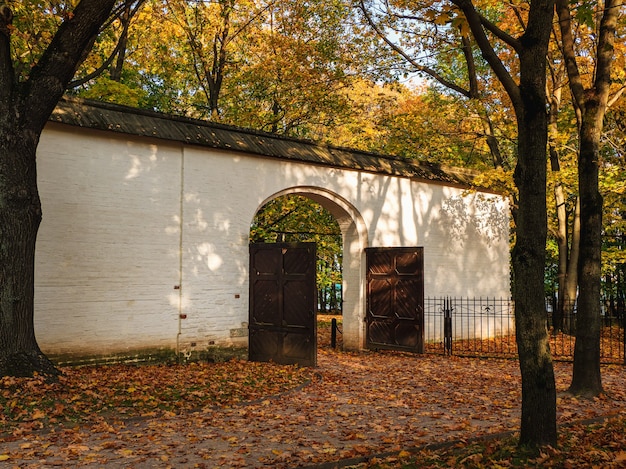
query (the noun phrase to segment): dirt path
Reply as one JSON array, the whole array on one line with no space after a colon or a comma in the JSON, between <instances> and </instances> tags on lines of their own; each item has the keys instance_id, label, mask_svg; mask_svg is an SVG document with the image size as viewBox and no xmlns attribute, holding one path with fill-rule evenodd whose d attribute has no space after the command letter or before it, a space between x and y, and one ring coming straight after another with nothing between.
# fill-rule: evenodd
<instances>
[{"instance_id":1,"label":"dirt path","mask_svg":"<svg viewBox=\"0 0 626 469\"><path fill-rule=\"evenodd\" d=\"M297 467L396 450L427 444L513 430L518 426L520 397L518 364L514 361L469 359L389 353L346 354L320 349L315 378L306 386L283 395L226 409L210 409L194 413L98 424L26 435L20 440L2 444L11 458L3 463L7 468L98 467L130 468ZM556 363L557 388L561 391L558 406L560 424L609 414L626 413L626 368L615 366L602 368L607 396L591 401L579 401L564 394L571 372L571 363Z\"/></svg>"}]
</instances>

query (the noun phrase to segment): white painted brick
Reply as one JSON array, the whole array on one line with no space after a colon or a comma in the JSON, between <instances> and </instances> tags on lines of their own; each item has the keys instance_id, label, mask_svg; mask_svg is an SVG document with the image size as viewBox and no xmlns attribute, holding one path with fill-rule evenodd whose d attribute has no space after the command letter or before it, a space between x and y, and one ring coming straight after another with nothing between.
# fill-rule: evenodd
<instances>
[{"instance_id":1,"label":"white painted brick","mask_svg":"<svg viewBox=\"0 0 626 469\"><path fill-rule=\"evenodd\" d=\"M210 344L245 344L245 338L230 336L248 322L248 239L250 225L258 208L276 196L297 191L323 204L338 218L344 234L344 343L350 348L361 348L364 340L365 285L364 248L370 246L424 246L426 296L509 296L508 208L503 198L430 183L202 148L51 124L44 132L38 152L40 186L44 215L38 242L36 277L36 331L42 349L48 353L103 354L145 348L189 349L194 341L198 350Z\"/></svg>"}]
</instances>

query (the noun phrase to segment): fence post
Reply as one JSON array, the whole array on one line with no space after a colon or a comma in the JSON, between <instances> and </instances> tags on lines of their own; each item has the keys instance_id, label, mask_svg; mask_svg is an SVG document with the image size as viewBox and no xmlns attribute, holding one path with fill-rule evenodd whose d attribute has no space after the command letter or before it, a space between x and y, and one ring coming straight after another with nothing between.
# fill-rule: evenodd
<instances>
[{"instance_id":1,"label":"fence post","mask_svg":"<svg viewBox=\"0 0 626 469\"><path fill-rule=\"evenodd\" d=\"M451 301L447 296L444 301L444 354L451 355L452 345L452 328L451 305Z\"/></svg>"},{"instance_id":2,"label":"fence post","mask_svg":"<svg viewBox=\"0 0 626 469\"><path fill-rule=\"evenodd\" d=\"M336 347L336 338L337 326L337 322L336 318L332 318L331 321L331 346L334 350Z\"/></svg>"}]
</instances>

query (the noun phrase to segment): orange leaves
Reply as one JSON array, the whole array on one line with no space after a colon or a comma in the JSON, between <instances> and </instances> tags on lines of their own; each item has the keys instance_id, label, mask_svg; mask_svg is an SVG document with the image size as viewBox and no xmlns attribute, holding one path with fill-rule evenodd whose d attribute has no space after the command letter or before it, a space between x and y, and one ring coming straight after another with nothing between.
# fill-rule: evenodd
<instances>
[{"instance_id":1,"label":"orange leaves","mask_svg":"<svg viewBox=\"0 0 626 469\"><path fill-rule=\"evenodd\" d=\"M31 419L34 420L42 419L46 417L46 414L40 410L39 409L35 409L30 416Z\"/></svg>"},{"instance_id":2,"label":"orange leaves","mask_svg":"<svg viewBox=\"0 0 626 469\"><path fill-rule=\"evenodd\" d=\"M220 364L158 365L141 367L123 365L98 367L64 368L58 383L46 383L42 378L22 379L7 377L0 380L0 434L24 425L29 421L31 428L75 421L96 421L104 415L117 414L129 417L167 414L175 415L181 412L212 406L230 406L239 402L267 397L295 387L309 379L308 370L234 360Z\"/></svg>"},{"instance_id":3,"label":"orange leaves","mask_svg":"<svg viewBox=\"0 0 626 469\"><path fill-rule=\"evenodd\" d=\"M0 434L0 458L18 467L54 466L141 467L299 467L334 462L349 458L375 460L379 467L442 467L617 467L626 461L626 426L624 418L589 428L576 425L563 427L558 450L544 449L541 454L519 455L514 438L468 443L471 438L518 429L520 402L519 365L512 360L483 360L437 356L423 356L394 352L345 353L319 348L318 379L309 379L312 371L292 367L236 361L226 363L179 366L116 366L93 368L66 369L58 384L49 385L37 380L0 380L0 419L4 432ZM564 392L571 376L571 364L555 363L559 396L559 425L567 424L613 412L626 411L624 368L613 366L603 368L604 385L609 395L592 400L575 399ZM449 442L444 450L424 450L426 444ZM522 459L527 466L514 466Z\"/></svg>"},{"instance_id":4,"label":"orange leaves","mask_svg":"<svg viewBox=\"0 0 626 469\"><path fill-rule=\"evenodd\" d=\"M373 459L371 464L357 466L362 469L366 467L385 468L418 468L428 469L457 467L481 469L486 468L525 468L530 467L574 469L583 467L597 469L616 467L623 467L626 460L626 453L623 449L626 419L610 420L603 424L590 427L577 426L562 432L558 448L546 447L536 450L518 447L515 438L507 437L475 441L471 443L460 441L457 445L444 446L440 449L411 452L403 451L390 457Z\"/></svg>"}]
</instances>

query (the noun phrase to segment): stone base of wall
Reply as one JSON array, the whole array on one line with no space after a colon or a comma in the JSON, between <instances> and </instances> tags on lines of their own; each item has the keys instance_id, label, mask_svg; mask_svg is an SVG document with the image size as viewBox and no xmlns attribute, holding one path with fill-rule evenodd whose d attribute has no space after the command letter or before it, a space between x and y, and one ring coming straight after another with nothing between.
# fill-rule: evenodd
<instances>
[{"instance_id":1,"label":"stone base of wall","mask_svg":"<svg viewBox=\"0 0 626 469\"><path fill-rule=\"evenodd\" d=\"M85 366L119 364L169 364L195 362L216 363L236 359L247 360L248 350L244 347L226 347L216 346L201 350L194 350L193 352L177 355L175 349L146 349L114 354L98 355L52 354L48 356L56 366Z\"/></svg>"}]
</instances>

